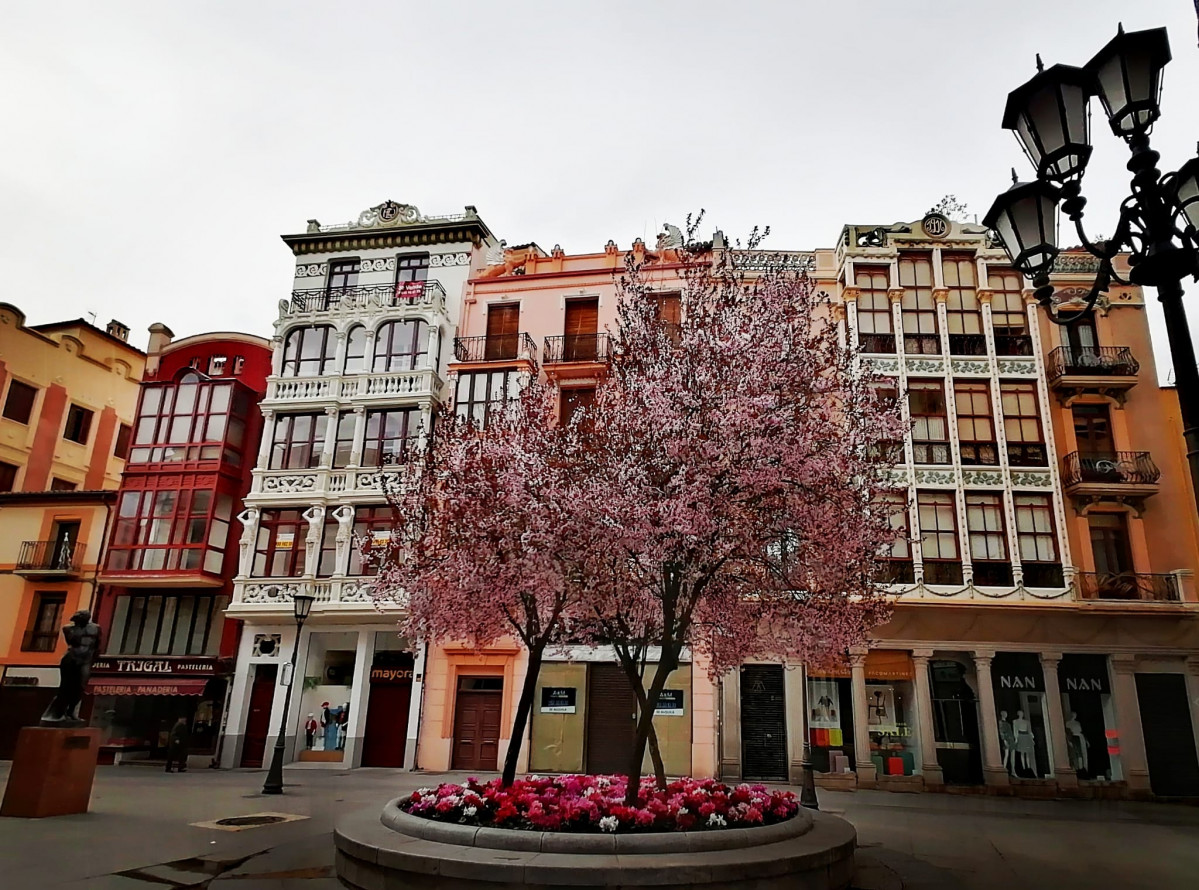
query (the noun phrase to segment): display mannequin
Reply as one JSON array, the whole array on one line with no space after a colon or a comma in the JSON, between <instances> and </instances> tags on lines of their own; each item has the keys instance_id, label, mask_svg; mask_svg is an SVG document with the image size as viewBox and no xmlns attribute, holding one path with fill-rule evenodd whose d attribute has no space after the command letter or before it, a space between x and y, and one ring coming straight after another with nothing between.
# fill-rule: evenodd
<instances>
[{"instance_id":1,"label":"display mannequin","mask_svg":"<svg viewBox=\"0 0 1199 890\"><path fill-rule=\"evenodd\" d=\"M1025 718L1023 710L1017 710L1016 717L1011 723L1015 738L1016 753L1021 767L1036 777L1035 760L1035 739L1031 729L1031 722Z\"/></svg>"},{"instance_id":2,"label":"display mannequin","mask_svg":"<svg viewBox=\"0 0 1199 890\"><path fill-rule=\"evenodd\" d=\"M1067 732L1067 743L1072 766L1077 771L1088 771L1088 756L1089 742L1085 737L1080 723L1077 718L1076 712L1070 711L1065 724Z\"/></svg>"},{"instance_id":3,"label":"display mannequin","mask_svg":"<svg viewBox=\"0 0 1199 890\"><path fill-rule=\"evenodd\" d=\"M344 750L348 728L348 722L349 702L345 702L341 707L338 716L338 737L337 746L338 750Z\"/></svg>"},{"instance_id":4,"label":"display mannequin","mask_svg":"<svg viewBox=\"0 0 1199 890\"><path fill-rule=\"evenodd\" d=\"M332 751L337 748L338 728L338 714L341 708L330 708L329 703L325 701L322 705L322 722L324 742L323 750Z\"/></svg>"},{"instance_id":5,"label":"display mannequin","mask_svg":"<svg viewBox=\"0 0 1199 890\"><path fill-rule=\"evenodd\" d=\"M306 748L310 750L314 747L314 737L319 725L313 713L309 713L305 725L305 734Z\"/></svg>"},{"instance_id":6,"label":"display mannequin","mask_svg":"<svg viewBox=\"0 0 1199 890\"><path fill-rule=\"evenodd\" d=\"M1002 750L1003 766L1009 774L1013 773L1015 766L1015 735L1012 725L1008 720L1007 711L1000 711L998 728Z\"/></svg>"}]
</instances>

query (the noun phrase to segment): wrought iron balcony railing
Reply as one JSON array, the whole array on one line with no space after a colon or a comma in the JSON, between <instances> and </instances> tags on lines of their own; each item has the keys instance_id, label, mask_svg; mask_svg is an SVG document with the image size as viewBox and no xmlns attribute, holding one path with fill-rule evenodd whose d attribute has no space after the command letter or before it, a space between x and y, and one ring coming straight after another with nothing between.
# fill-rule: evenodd
<instances>
[{"instance_id":1,"label":"wrought iron balcony railing","mask_svg":"<svg viewBox=\"0 0 1199 890\"><path fill-rule=\"evenodd\" d=\"M56 647L59 636L59 631L27 631L23 636L21 650L27 652L53 652Z\"/></svg>"},{"instance_id":2,"label":"wrought iron balcony railing","mask_svg":"<svg viewBox=\"0 0 1199 890\"><path fill-rule=\"evenodd\" d=\"M859 332L859 344L861 352L871 354L896 354L896 341L893 333L865 333Z\"/></svg>"},{"instance_id":3,"label":"wrought iron balcony railing","mask_svg":"<svg viewBox=\"0 0 1199 890\"><path fill-rule=\"evenodd\" d=\"M1081 484L1092 483L1119 485L1151 485L1157 483L1160 477L1160 471L1153 462L1148 452L1119 452L1087 453L1073 452L1064 457L1063 484L1068 487Z\"/></svg>"},{"instance_id":4,"label":"wrought iron balcony railing","mask_svg":"<svg viewBox=\"0 0 1199 890\"><path fill-rule=\"evenodd\" d=\"M538 357L535 343L528 333L521 332L512 334L455 338L454 345L455 359L460 362L500 361L522 359L536 363Z\"/></svg>"},{"instance_id":5,"label":"wrought iron balcony railing","mask_svg":"<svg viewBox=\"0 0 1199 890\"><path fill-rule=\"evenodd\" d=\"M446 295L443 286L438 281L408 281L376 285L358 285L293 291L291 301L292 312L317 312L334 310L340 307L351 308L362 308L373 307L384 308L443 303Z\"/></svg>"},{"instance_id":6,"label":"wrought iron balcony railing","mask_svg":"<svg viewBox=\"0 0 1199 890\"><path fill-rule=\"evenodd\" d=\"M1089 600L1143 601L1156 602L1180 602L1180 594L1176 577L1168 574L1147 574L1124 572L1120 573L1078 573L1075 577L1075 585L1080 599Z\"/></svg>"},{"instance_id":7,"label":"wrought iron balcony railing","mask_svg":"<svg viewBox=\"0 0 1199 890\"><path fill-rule=\"evenodd\" d=\"M62 574L74 574L80 572L83 549L78 542L60 540L26 541L22 543L18 559L14 569L17 573Z\"/></svg>"},{"instance_id":8,"label":"wrought iron balcony railing","mask_svg":"<svg viewBox=\"0 0 1199 890\"><path fill-rule=\"evenodd\" d=\"M551 336L544 338L543 359L545 364L580 362L607 362L609 358L609 335L605 333Z\"/></svg>"},{"instance_id":9,"label":"wrought iron balcony railing","mask_svg":"<svg viewBox=\"0 0 1199 890\"><path fill-rule=\"evenodd\" d=\"M950 354L960 356L985 356L987 352L985 334L954 334L949 334Z\"/></svg>"},{"instance_id":10,"label":"wrought iron balcony railing","mask_svg":"<svg viewBox=\"0 0 1199 890\"><path fill-rule=\"evenodd\" d=\"M1018 356L1031 357L1033 353L1032 339L1027 335L995 334L996 354L1000 356Z\"/></svg>"},{"instance_id":11,"label":"wrought iron balcony railing","mask_svg":"<svg viewBox=\"0 0 1199 890\"><path fill-rule=\"evenodd\" d=\"M1049 381L1053 382L1065 376L1090 376L1135 377L1141 368L1128 347L1098 347L1078 348L1062 346L1050 351L1048 362L1047 374Z\"/></svg>"}]
</instances>

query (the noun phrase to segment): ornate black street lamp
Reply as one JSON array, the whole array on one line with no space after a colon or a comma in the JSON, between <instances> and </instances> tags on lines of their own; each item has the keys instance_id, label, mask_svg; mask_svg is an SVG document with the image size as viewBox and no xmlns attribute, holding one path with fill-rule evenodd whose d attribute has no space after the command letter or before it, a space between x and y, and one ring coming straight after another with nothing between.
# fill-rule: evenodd
<instances>
[{"instance_id":1,"label":"ornate black street lamp","mask_svg":"<svg viewBox=\"0 0 1199 890\"><path fill-rule=\"evenodd\" d=\"M811 708L809 700L809 688L806 664L801 667L801 673L803 712L801 724L803 735L802 751L800 805L808 809L819 810L819 804L814 779L814 771L810 740L811 731L808 717Z\"/></svg>"},{"instance_id":2,"label":"ornate black street lamp","mask_svg":"<svg viewBox=\"0 0 1199 890\"><path fill-rule=\"evenodd\" d=\"M1165 316L1195 498L1199 507L1199 371L1182 301L1182 280L1188 276L1199 278L1199 156L1188 161L1176 172L1163 176L1156 166L1160 155L1150 148L1149 134L1160 113L1162 70L1171 58L1166 28L1125 33L1121 25L1116 36L1083 69L1058 64L1046 70L1037 56L1038 74L1009 95L1002 126L1013 130L1036 171L1036 181L1015 184L998 197L983 222L995 231L1016 268L1032 280L1037 299L1054 323L1066 326L1089 313L1112 281L1156 288ZM1081 223L1086 200L1081 194L1081 180L1090 157L1089 100L1098 96L1113 132L1127 142L1130 150L1131 193L1121 204L1119 221L1112 239L1091 242ZM1057 211L1058 204L1074 224L1083 248L1101 261L1096 280L1081 308L1069 312L1056 302L1049 277L1058 253ZM1130 278L1126 282L1114 271L1113 260L1123 251L1129 252Z\"/></svg>"},{"instance_id":3,"label":"ornate black street lamp","mask_svg":"<svg viewBox=\"0 0 1199 890\"><path fill-rule=\"evenodd\" d=\"M265 794L283 794L283 759L290 700L292 693L289 685L285 694L281 720L277 739L273 752L271 762L262 791ZM293 596L294 617L296 624L296 636L290 662L289 680L294 683L294 676L301 630L311 611L315 596L298 593Z\"/></svg>"}]
</instances>

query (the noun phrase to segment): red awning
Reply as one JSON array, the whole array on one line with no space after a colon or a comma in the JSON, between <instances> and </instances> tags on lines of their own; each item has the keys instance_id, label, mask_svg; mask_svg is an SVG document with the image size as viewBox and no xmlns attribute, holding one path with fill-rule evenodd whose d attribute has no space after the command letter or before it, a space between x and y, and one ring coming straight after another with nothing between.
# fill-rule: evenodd
<instances>
[{"instance_id":1,"label":"red awning","mask_svg":"<svg viewBox=\"0 0 1199 890\"><path fill-rule=\"evenodd\" d=\"M86 692L93 695L181 695L199 696L203 694L207 681L202 678L181 679L148 677L122 678L93 677L89 680Z\"/></svg>"}]
</instances>

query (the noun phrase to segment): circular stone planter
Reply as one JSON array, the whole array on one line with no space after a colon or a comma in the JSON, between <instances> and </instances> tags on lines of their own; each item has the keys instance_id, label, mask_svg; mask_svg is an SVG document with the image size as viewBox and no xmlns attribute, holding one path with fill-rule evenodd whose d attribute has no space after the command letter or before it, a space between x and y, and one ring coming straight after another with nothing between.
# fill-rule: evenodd
<instances>
[{"instance_id":1,"label":"circular stone planter","mask_svg":"<svg viewBox=\"0 0 1199 890\"><path fill-rule=\"evenodd\" d=\"M375 811L360 812L340 819L335 830L337 875L345 885L362 890L390 888L485 888L491 890L526 887L669 887L711 890L773 890L845 890L854 876L855 829L843 819L805 810L786 822L762 827L705 831L623 834L581 834L512 830L441 823L408 814L399 809L399 798L387 804L380 818Z\"/></svg>"}]
</instances>

